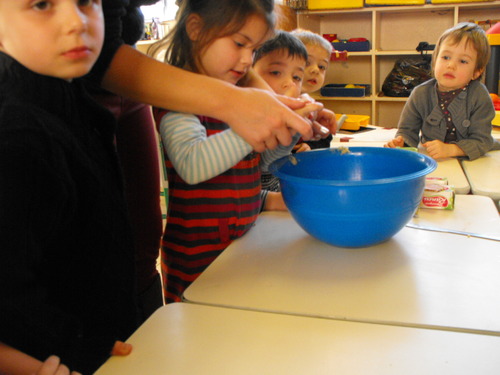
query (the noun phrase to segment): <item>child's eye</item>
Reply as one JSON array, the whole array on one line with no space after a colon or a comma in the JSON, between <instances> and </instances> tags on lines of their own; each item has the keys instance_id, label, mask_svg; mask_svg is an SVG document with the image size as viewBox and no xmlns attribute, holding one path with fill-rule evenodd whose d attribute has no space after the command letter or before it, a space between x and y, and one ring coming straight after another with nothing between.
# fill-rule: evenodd
<instances>
[{"instance_id":1,"label":"child's eye","mask_svg":"<svg viewBox=\"0 0 500 375\"><path fill-rule=\"evenodd\" d=\"M463 64L467 64L470 62L466 60L460 60L460 63Z\"/></svg>"},{"instance_id":2,"label":"child's eye","mask_svg":"<svg viewBox=\"0 0 500 375\"><path fill-rule=\"evenodd\" d=\"M281 73L280 71L270 71L270 75L272 75L278 77L282 74Z\"/></svg>"},{"instance_id":3,"label":"child's eye","mask_svg":"<svg viewBox=\"0 0 500 375\"><path fill-rule=\"evenodd\" d=\"M324 65L319 65L319 70L324 71L328 70L326 69L328 68Z\"/></svg>"},{"instance_id":4,"label":"child's eye","mask_svg":"<svg viewBox=\"0 0 500 375\"><path fill-rule=\"evenodd\" d=\"M38 1L32 4L32 8L38 10L42 10L40 11L47 10L50 6L50 5L48 1Z\"/></svg>"},{"instance_id":5,"label":"child's eye","mask_svg":"<svg viewBox=\"0 0 500 375\"><path fill-rule=\"evenodd\" d=\"M298 82L302 82L302 77L300 76L293 76L293 80Z\"/></svg>"},{"instance_id":6,"label":"child's eye","mask_svg":"<svg viewBox=\"0 0 500 375\"><path fill-rule=\"evenodd\" d=\"M451 59L450 58L449 56L444 55L443 54L442 59L447 60Z\"/></svg>"}]
</instances>

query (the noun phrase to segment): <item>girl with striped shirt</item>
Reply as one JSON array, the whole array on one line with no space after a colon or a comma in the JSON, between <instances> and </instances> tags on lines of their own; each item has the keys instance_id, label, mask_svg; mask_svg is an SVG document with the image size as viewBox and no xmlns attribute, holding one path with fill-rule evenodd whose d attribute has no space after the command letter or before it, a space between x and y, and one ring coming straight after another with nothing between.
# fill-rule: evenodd
<instances>
[{"instance_id":1,"label":"girl with striped shirt","mask_svg":"<svg viewBox=\"0 0 500 375\"><path fill-rule=\"evenodd\" d=\"M182 293L231 242L245 234L254 223L260 211L264 209L286 210L280 193L261 191L260 176L270 163L278 158L289 154L301 134L294 134L292 144L258 154L224 122L208 117L155 109L155 118L159 127L164 148L169 185L167 225L163 236L161 257L165 299L167 303L181 300ZM246 78L252 65L255 50L272 35L274 25L273 0L190 0L183 1L178 13L176 26L166 40L168 47L166 54L168 63L236 85ZM305 110L311 112L321 108L319 104L309 103Z\"/></svg>"}]
</instances>

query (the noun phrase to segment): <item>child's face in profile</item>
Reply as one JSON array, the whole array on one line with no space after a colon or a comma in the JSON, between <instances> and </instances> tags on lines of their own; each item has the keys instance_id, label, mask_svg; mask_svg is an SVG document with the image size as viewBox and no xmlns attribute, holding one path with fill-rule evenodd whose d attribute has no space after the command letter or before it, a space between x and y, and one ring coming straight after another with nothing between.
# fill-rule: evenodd
<instances>
[{"instance_id":1,"label":"child's face in profile","mask_svg":"<svg viewBox=\"0 0 500 375\"><path fill-rule=\"evenodd\" d=\"M476 70L477 56L477 52L471 42L467 43L467 38L463 38L458 44L452 45L449 40L444 40L438 53L434 68L434 75L438 83L438 89L444 92L459 89L465 87L470 81L479 77L482 72Z\"/></svg>"},{"instance_id":2,"label":"child's face in profile","mask_svg":"<svg viewBox=\"0 0 500 375\"><path fill-rule=\"evenodd\" d=\"M99 56L102 47L104 35L104 26L100 0L0 0L0 50L9 55L29 69L40 74L65 79L71 79L87 74Z\"/></svg>"},{"instance_id":3,"label":"child's face in profile","mask_svg":"<svg viewBox=\"0 0 500 375\"><path fill-rule=\"evenodd\" d=\"M302 93L310 93L318 90L322 87L325 80L325 76L329 65L330 55L324 48L316 45L305 45L308 53L308 61L306 66L305 75L302 87Z\"/></svg>"},{"instance_id":4,"label":"child's face in profile","mask_svg":"<svg viewBox=\"0 0 500 375\"><path fill-rule=\"evenodd\" d=\"M301 56L290 56L286 50L275 50L264 56L255 63L254 68L255 72L261 76L269 85L275 93L292 97L299 97L301 92L302 83L306 62Z\"/></svg>"},{"instance_id":5,"label":"child's face in profile","mask_svg":"<svg viewBox=\"0 0 500 375\"><path fill-rule=\"evenodd\" d=\"M252 64L255 51L269 36L269 28L262 16L252 15L247 20L241 29L237 32L231 35L220 37L201 50L198 68L201 74L220 79L233 84L238 83L247 73ZM196 30L193 32L192 39L196 40Z\"/></svg>"}]
</instances>

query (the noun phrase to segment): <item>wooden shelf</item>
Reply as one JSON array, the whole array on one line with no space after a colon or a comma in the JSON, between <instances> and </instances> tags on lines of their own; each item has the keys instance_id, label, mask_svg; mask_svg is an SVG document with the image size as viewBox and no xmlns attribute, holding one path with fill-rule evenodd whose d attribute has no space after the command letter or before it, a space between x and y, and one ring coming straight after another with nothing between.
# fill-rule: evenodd
<instances>
[{"instance_id":1,"label":"wooden shelf","mask_svg":"<svg viewBox=\"0 0 500 375\"><path fill-rule=\"evenodd\" d=\"M434 45L442 32L459 22L500 19L500 1L483 2L415 5L401 6L382 6L353 9L331 10L301 10L296 12L298 26L322 34L337 34L339 38L344 39L359 37L369 39L372 50L364 52L349 52L347 61L331 61L325 83L350 84L370 84L373 95L366 97L325 97L314 95L315 99L322 101L326 107L340 113L346 113L370 115L372 124L388 127L396 127L402 110L407 98L380 96L382 85L397 59L406 56L417 57L421 54L415 49L422 40Z\"/></svg>"}]
</instances>

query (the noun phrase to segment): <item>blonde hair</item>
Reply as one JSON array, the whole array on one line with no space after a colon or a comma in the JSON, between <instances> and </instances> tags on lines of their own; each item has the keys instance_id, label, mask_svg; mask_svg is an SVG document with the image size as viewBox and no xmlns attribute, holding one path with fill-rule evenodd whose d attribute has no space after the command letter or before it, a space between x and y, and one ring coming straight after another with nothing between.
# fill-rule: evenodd
<instances>
[{"instance_id":1,"label":"blonde hair","mask_svg":"<svg viewBox=\"0 0 500 375\"><path fill-rule=\"evenodd\" d=\"M483 74L490 57L491 51L485 32L481 27L474 23L466 22L462 22L447 30L442 34L437 43L433 52L432 59L432 69L434 70L437 58L441 49L442 45L445 41L449 41L453 45L458 45L465 37L466 41L466 45L471 44L476 51L477 55L475 71L481 71ZM481 78L482 74L477 78L477 80Z\"/></svg>"},{"instance_id":2,"label":"blonde hair","mask_svg":"<svg viewBox=\"0 0 500 375\"><path fill-rule=\"evenodd\" d=\"M309 45L317 46L324 49L328 54L331 54L333 50L331 43L320 35L311 31L299 28L292 31L291 34L294 35L302 41L306 47Z\"/></svg>"}]
</instances>

